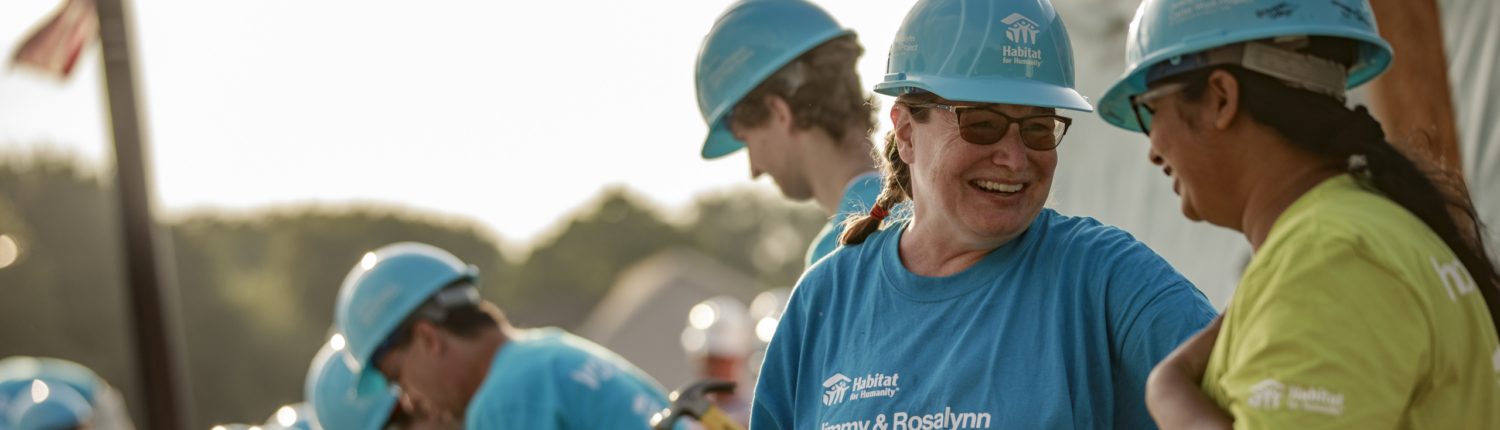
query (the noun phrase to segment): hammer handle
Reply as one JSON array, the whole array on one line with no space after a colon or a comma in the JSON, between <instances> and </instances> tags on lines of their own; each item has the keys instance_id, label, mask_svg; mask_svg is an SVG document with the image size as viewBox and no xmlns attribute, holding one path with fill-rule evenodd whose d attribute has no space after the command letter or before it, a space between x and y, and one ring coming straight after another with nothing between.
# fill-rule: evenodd
<instances>
[{"instance_id":1,"label":"hammer handle","mask_svg":"<svg viewBox=\"0 0 1500 430\"><path fill-rule=\"evenodd\" d=\"M699 419L700 423L705 430L744 430L739 426L733 420L723 413L721 409L716 406L711 406Z\"/></svg>"}]
</instances>

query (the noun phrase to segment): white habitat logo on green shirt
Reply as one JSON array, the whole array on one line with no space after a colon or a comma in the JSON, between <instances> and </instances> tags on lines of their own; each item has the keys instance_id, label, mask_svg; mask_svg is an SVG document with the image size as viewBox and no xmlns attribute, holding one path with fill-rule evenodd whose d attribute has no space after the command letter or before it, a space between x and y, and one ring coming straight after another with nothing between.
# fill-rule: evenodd
<instances>
[{"instance_id":1,"label":"white habitat logo on green shirt","mask_svg":"<svg viewBox=\"0 0 1500 430\"><path fill-rule=\"evenodd\" d=\"M1436 256L1430 257L1432 266L1441 280L1450 300L1457 301L1458 296L1466 295L1477 291L1477 284L1460 261L1456 258L1446 264L1440 264Z\"/></svg>"},{"instance_id":2,"label":"white habitat logo on green shirt","mask_svg":"<svg viewBox=\"0 0 1500 430\"><path fill-rule=\"evenodd\" d=\"M1286 408L1291 411L1304 411L1315 412L1335 416L1341 416L1344 408L1344 397L1342 393L1319 387L1291 385L1284 384L1274 379L1266 379L1251 387L1251 393L1248 399L1250 406L1257 409L1270 411L1281 409L1284 399Z\"/></svg>"}]
</instances>

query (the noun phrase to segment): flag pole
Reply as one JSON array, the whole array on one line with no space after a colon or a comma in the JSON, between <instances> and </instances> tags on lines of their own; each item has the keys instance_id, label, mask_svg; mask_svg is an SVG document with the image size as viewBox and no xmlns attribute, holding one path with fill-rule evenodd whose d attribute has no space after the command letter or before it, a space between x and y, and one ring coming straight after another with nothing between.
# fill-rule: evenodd
<instances>
[{"instance_id":1,"label":"flag pole","mask_svg":"<svg viewBox=\"0 0 1500 430\"><path fill-rule=\"evenodd\" d=\"M148 163L140 126L130 43L130 33L122 0L97 0L97 5L110 119L112 129L124 239L130 310L134 323L135 357L139 377L137 382L144 394L147 419L143 428L166 430L181 430L183 423L179 408L178 383L174 338L168 324L172 302L163 293L171 290L173 275L157 260L171 262L170 249L156 245L157 231L152 212L152 203L147 170Z\"/></svg>"}]
</instances>

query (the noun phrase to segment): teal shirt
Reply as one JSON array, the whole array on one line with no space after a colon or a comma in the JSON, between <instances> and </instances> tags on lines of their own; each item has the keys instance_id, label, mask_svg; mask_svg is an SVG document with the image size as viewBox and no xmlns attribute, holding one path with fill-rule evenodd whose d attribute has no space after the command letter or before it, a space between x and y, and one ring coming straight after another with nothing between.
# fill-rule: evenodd
<instances>
[{"instance_id":1,"label":"teal shirt","mask_svg":"<svg viewBox=\"0 0 1500 430\"><path fill-rule=\"evenodd\" d=\"M907 224L898 222L873 234L862 244L842 248L810 267L796 286L765 355L754 394L751 430L857 429L866 430L969 429L1155 429L1144 403L1145 383L1152 368L1176 346L1212 320L1216 313L1204 296L1158 255L1126 232L1085 217L1068 217L1044 208L1022 235L994 250L967 269L946 277L928 277L909 272L901 261L898 244Z\"/></svg>"},{"instance_id":2,"label":"teal shirt","mask_svg":"<svg viewBox=\"0 0 1500 430\"><path fill-rule=\"evenodd\" d=\"M867 172L854 178L846 188L838 210L831 218L829 223L818 234L810 246L806 258L806 265L810 266L839 247L839 237L843 231L843 223L849 216L868 212L876 201L883 187L882 178L877 172Z\"/></svg>"},{"instance_id":3,"label":"teal shirt","mask_svg":"<svg viewBox=\"0 0 1500 430\"><path fill-rule=\"evenodd\" d=\"M650 429L649 418L667 406L667 398L659 384L642 371L619 356L594 343L556 328L529 329L504 344L493 360L490 371L468 406L465 418L465 428L472 430L495 430Z\"/></svg>"}]
</instances>

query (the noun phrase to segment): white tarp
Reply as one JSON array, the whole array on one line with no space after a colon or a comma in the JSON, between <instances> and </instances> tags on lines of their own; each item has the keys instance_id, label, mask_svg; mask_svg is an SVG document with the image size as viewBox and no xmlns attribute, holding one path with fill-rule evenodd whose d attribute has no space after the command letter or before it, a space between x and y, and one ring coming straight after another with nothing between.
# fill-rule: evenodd
<instances>
[{"instance_id":1,"label":"white tarp","mask_svg":"<svg viewBox=\"0 0 1500 430\"><path fill-rule=\"evenodd\" d=\"M1493 0L1440 0L1439 4L1449 68L1449 78L1452 92L1463 164L1473 198L1483 220L1490 224L1488 231L1491 256L1496 250L1496 242L1500 237L1500 187L1500 145L1495 144L1500 135L1495 121L1500 121L1500 28L1493 24L1500 21L1500 2Z\"/></svg>"}]
</instances>

